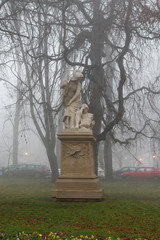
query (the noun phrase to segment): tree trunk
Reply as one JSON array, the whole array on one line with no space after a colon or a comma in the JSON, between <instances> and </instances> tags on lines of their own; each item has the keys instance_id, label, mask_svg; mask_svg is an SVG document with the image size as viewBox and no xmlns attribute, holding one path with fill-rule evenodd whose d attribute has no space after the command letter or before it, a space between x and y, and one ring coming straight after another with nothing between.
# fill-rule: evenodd
<instances>
[{"instance_id":1,"label":"tree trunk","mask_svg":"<svg viewBox=\"0 0 160 240\"><path fill-rule=\"evenodd\" d=\"M104 142L104 155L105 173L105 179L109 181L112 180L113 180L113 176L112 161L112 146L111 139L109 134L108 133ZM106 86L106 90L105 95L106 93L107 98L111 103L112 101L113 83L113 74L114 74L113 70L115 66L114 67L114 63L109 64L111 65L105 67L105 75L106 83L105 81ZM106 114L106 122L108 123L112 121L112 112L108 105L107 101L106 103L106 110L105 108ZM110 57L112 49L107 45L105 47L106 56L106 60L109 61L111 60Z\"/></svg>"},{"instance_id":2,"label":"tree trunk","mask_svg":"<svg viewBox=\"0 0 160 240\"><path fill-rule=\"evenodd\" d=\"M111 140L109 136L108 134L104 143L104 155L105 171L105 180L110 181L114 180L113 179L113 175L112 162L112 153Z\"/></svg>"},{"instance_id":3,"label":"tree trunk","mask_svg":"<svg viewBox=\"0 0 160 240\"><path fill-rule=\"evenodd\" d=\"M20 103L18 100L16 104L16 109L14 121L13 128L13 147L12 158L13 164L17 164L18 162L18 146L19 142L18 144L19 132L19 120L21 108Z\"/></svg>"},{"instance_id":4,"label":"tree trunk","mask_svg":"<svg viewBox=\"0 0 160 240\"><path fill-rule=\"evenodd\" d=\"M98 135L100 133L101 127L102 114L101 99L101 88L104 77L103 67L101 67L101 63L103 51L103 47L104 31L102 27L101 28L101 23L102 17L100 11L100 6L101 0L96 0L98 1L94 1L93 5L94 11L93 23L91 47L90 58L93 65L97 65L97 67L91 71L90 84L91 93L90 94L90 101L89 110L94 116L95 124L94 131L94 135ZM94 149L95 157L95 164L96 172L97 174L98 164L98 143L95 143Z\"/></svg>"},{"instance_id":5,"label":"tree trunk","mask_svg":"<svg viewBox=\"0 0 160 240\"><path fill-rule=\"evenodd\" d=\"M52 174L52 182L55 182L57 180L58 176L58 169L57 158L55 154L54 147L54 145L50 144L49 145L47 141L45 144L46 151L50 165L51 170Z\"/></svg>"},{"instance_id":6,"label":"tree trunk","mask_svg":"<svg viewBox=\"0 0 160 240\"><path fill-rule=\"evenodd\" d=\"M17 62L18 71L17 84L17 98L15 114L13 128L13 149L12 156L13 164L17 164L18 162L18 149L19 141L18 143L19 133L19 129L20 115L22 104L21 105L22 98L22 94L20 89L21 83L21 65L18 51L20 50L15 49Z\"/></svg>"}]
</instances>

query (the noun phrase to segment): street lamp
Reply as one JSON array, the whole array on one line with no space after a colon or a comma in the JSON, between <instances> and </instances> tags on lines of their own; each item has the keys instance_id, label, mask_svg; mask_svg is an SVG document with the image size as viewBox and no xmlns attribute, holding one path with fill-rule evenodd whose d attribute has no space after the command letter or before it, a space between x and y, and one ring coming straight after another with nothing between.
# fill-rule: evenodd
<instances>
[{"instance_id":1,"label":"street lamp","mask_svg":"<svg viewBox=\"0 0 160 240\"><path fill-rule=\"evenodd\" d=\"M143 160L144 159L141 158L137 159L139 163L138 164L137 166L139 167L139 166L143 165Z\"/></svg>"},{"instance_id":2,"label":"street lamp","mask_svg":"<svg viewBox=\"0 0 160 240\"><path fill-rule=\"evenodd\" d=\"M152 158L153 160L153 167L155 167L156 154L153 154Z\"/></svg>"},{"instance_id":3,"label":"street lamp","mask_svg":"<svg viewBox=\"0 0 160 240\"><path fill-rule=\"evenodd\" d=\"M27 156L30 154L28 152L24 152L24 155Z\"/></svg>"}]
</instances>

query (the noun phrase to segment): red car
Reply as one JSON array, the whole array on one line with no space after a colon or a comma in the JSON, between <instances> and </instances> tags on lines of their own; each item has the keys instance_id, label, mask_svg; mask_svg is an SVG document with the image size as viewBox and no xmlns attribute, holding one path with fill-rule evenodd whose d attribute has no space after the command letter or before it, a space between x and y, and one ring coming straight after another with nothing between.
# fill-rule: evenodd
<instances>
[{"instance_id":1,"label":"red car","mask_svg":"<svg viewBox=\"0 0 160 240\"><path fill-rule=\"evenodd\" d=\"M126 172L122 174L122 179L154 179L158 180L159 179L160 181L160 170L156 169L158 168L150 167L140 167L135 170L137 171L132 172L134 171L130 172Z\"/></svg>"}]
</instances>

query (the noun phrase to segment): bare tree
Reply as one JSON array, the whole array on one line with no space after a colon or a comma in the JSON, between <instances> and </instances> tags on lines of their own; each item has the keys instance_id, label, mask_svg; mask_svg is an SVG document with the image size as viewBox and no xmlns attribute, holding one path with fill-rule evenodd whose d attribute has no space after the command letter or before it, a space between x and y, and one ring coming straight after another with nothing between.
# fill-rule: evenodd
<instances>
[{"instance_id":1,"label":"bare tree","mask_svg":"<svg viewBox=\"0 0 160 240\"><path fill-rule=\"evenodd\" d=\"M48 56L50 51L57 52L54 48L56 46L58 47L58 42L54 42L55 46L51 45L51 37L49 38L51 31L51 20L47 13L51 11L48 7L42 9L40 5L36 2L33 6L36 11L28 9L18 18L14 18L11 24L14 30L17 34L18 47L20 48L21 54L21 60L23 63L23 71L25 71L25 74L21 82L22 86L21 94L28 100L30 108L31 115L36 128L39 135L45 147L51 168L52 172L52 178L54 182L58 175L58 170L57 161L55 153L55 143L56 145L55 137L56 131L55 126L55 114L54 109L56 105L58 97L58 87L57 82L59 69L58 68L58 62L52 63ZM25 30L28 36L30 35L29 41L21 37L21 33ZM13 2L11 4L11 10L15 12L16 4L17 3ZM52 34L52 38L56 34L53 29ZM19 25L19 21L23 22L23 24Z\"/></svg>"},{"instance_id":2,"label":"bare tree","mask_svg":"<svg viewBox=\"0 0 160 240\"><path fill-rule=\"evenodd\" d=\"M138 85L136 81L136 76L142 64L141 55L145 50L149 51L149 45L151 41L159 40L160 36L159 31L159 13L160 9L158 1L145 0L141 1L135 0L131 1L111 0L107 1L99 0L95 1L91 0L85 1L76 0L64 1L39 1L35 0L31 3L29 0L20 5L23 12L20 19L14 19L10 24L10 31L16 33L19 44L26 73L26 82L23 81L25 91L23 93L29 99L31 113L34 123L46 149L53 173L57 171L56 157L54 151L55 145L55 135L54 112L57 101L54 97L55 91L58 85L60 69L61 65L58 63L63 60L67 64L82 71L85 77L86 81L82 83L83 87L83 101L89 105L91 111L94 115L96 123L94 133L98 142L109 137L113 143L127 144L141 135L150 137L155 127L150 116L146 116L146 110L144 104L151 107L150 96L159 96L160 92L155 89L154 82L149 86L144 83ZM144 118L141 124L137 127L132 120L134 115L133 109ZM12 10L14 13L16 4L14 1L14 7L12 3ZM20 28L19 21L24 22ZM63 40L59 33L63 32ZM98 148L96 145L95 150L95 156ZM144 99L144 92L148 96ZM22 37L27 34L27 38Z\"/></svg>"},{"instance_id":3,"label":"bare tree","mask_svg":"<svg viewBox=\"0 0 160 240\"><path fill-rule=\"evenodd\" d=\"M143 51L145 46L148 50L149 42L152 40L159 39L159 6L157 1L142 1L140 4L139 1L101 1L66 1L61 8L63 13L64 42L64 57L67 63L73 66L78 66L82 68L85 75L89 80L88 89L90 107L90 111L94 113L96 124L94 131L97 141L105 140L107 134L109 134L113 141L125 144L135 139L138 135L142 134L149 124L144 117L143 124L140 129L133 128L131 120L126 113L128 102L131 108L133 103L132 99L134 98L134 103L141 112L137 93L142 94L144 89L150 94L159 94L159 91L152 92L151 89L144 86L136 89L137 85L134 82L136 68L141 62L138 55L140 47ZM106 84L107 81L104 72L109 70L113 72L114 85ZM71 62L70 55L72 51L80 51L75 62ZM119 128L133 136L129 138L126 133L121 139ZM104 46L107 45L112 49L109 53L105 51ZM108 94L109 90L112 94L112 100ZM115 63L114 68L110 63ZM74 8L74 13L70 11ZM109 54L109 57L104 57ZM66 29L69 31L68 35ZM155 27L153 29L153 23ZM103 120L104 126L102 125Z\"/></svg>"}]
</instances>

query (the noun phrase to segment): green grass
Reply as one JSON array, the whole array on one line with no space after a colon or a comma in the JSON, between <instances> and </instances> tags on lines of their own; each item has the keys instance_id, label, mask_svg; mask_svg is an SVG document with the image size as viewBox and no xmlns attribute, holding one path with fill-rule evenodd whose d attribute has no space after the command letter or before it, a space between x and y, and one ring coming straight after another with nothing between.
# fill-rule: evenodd
<instances>
[{"instance_id":1,"label":"green grass","mask_svg":"<svg viewBox=\"0 0 160 240\"><path fill-rule=\"evenodd\" d=\"M10 179L4 178L0 178L0 233L24 232L28 233L37 232L45 235L51 232L63 232L69 236L72 235L80 236L81 234L89 236L93 235L98 239L104 239L109 236L113 239L119 238L124 239L134 239L138 238L145 239L160 239L160 183L144 182L141 183L137 182L118 182L108 183L102 182L101 184L104 189L105 195L105 199L101 202L56 202L51 199L50 192L53 186L49 179L28 179L14 178Z\"/></svg>"}]
</instances>

